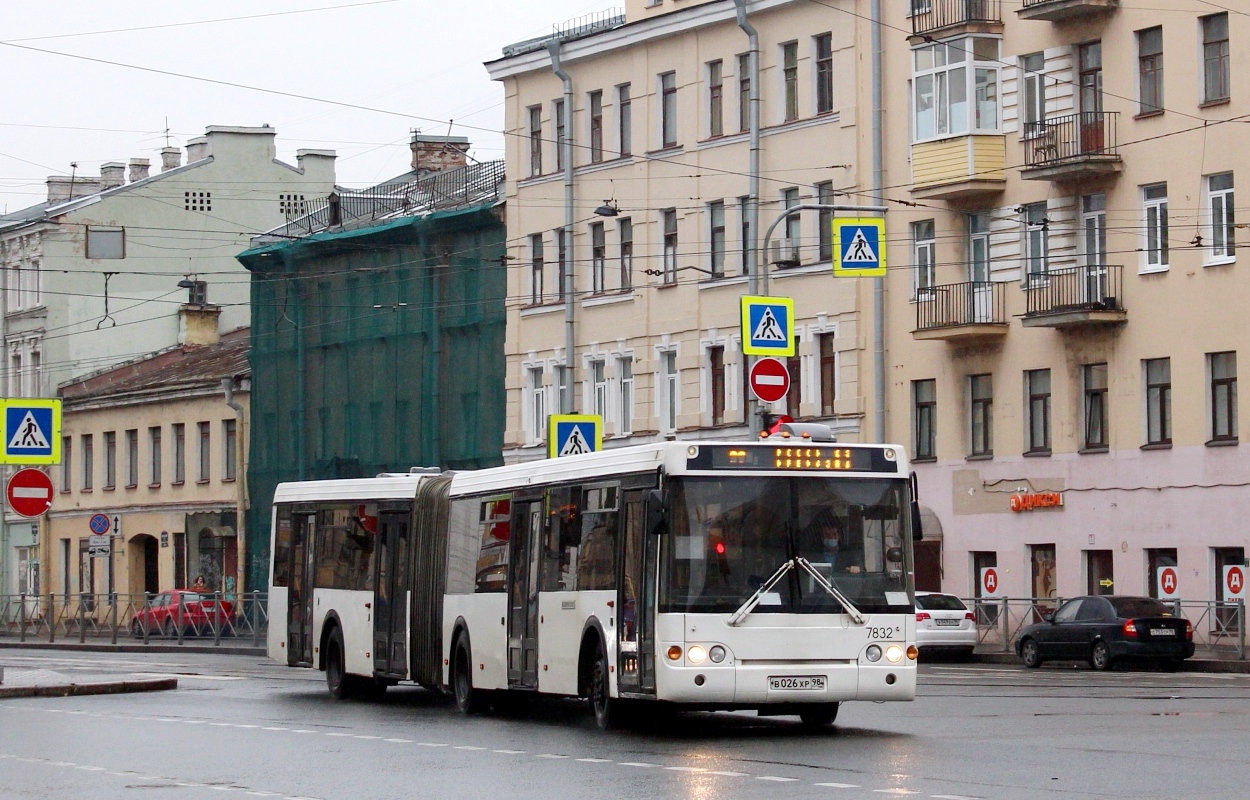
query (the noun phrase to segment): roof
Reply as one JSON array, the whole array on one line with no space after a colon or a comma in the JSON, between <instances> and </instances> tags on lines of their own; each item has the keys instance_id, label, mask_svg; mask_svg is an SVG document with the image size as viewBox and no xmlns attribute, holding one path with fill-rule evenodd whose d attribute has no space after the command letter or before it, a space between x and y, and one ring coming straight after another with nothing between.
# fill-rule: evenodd
<instances>
[{"instance_id":1,"label":"roof","mask_svg":"<svg viewBox=\"0 0 1250 800\"><path fill-rule=\"evenodd\" d=\"M250 328L242 328L222 336L218 343L207 345L182 345L61 385L58 394L69 404L128 394L162 395L202 389L220 388L222 378L250 377L248 354L250 343Z\"/></svg>"}]
</instances>

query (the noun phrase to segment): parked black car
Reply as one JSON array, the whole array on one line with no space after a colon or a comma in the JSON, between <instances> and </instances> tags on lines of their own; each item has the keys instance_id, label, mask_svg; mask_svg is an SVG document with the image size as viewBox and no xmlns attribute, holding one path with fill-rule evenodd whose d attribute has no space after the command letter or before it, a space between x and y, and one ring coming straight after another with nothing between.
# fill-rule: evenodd
<instances>
[{"instance_id":1,"label":"parked black car","mask_svg":"<svg viewBox=\"0 0 1250 800\"><path fill-rule=\"evenodd\" d=\"M1170 608L1156 599L1147 597L1111 596L1085 596L1068 600L1055 613L1046 615L1043 622L1025 627L1016 641L1016 652L1027 667L1036 668L1047 660L1087 660L1095 670L1111 669L1117 660L1124 658L1144 658L1157 660L1166 668L1174 668L1194 653L1192 625L1188 620L1174 616Z\"/></svg>"}]
</instances>

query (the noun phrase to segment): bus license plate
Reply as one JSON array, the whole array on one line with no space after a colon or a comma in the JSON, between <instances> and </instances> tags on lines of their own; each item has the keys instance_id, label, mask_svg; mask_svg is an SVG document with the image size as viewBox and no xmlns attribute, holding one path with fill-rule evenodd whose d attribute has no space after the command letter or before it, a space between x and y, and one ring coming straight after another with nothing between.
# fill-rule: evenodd
<instances>
[{"instance_id":1,"label":"bus license plate","mask_svg":"<svg viewBox=\"0 0 1250 800\"><path fill-rule=\"evenodd\" d=\"M826 676L771 676L768 678L770 690L824 690L826 686Z\"/></svg>"}]
</instances>

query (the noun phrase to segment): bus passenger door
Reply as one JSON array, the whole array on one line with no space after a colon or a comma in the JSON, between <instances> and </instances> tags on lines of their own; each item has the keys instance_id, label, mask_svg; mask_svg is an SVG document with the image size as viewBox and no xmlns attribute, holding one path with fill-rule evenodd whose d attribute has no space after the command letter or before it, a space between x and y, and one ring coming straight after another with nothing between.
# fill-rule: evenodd
<instances>
[{"instance_id":1,"label":"bus passenger door","mask_svg":"<svg viewBox=\"0 0 1250 800\"><path fill-rule=\"evenodd\" d=\"M312 624L313 580L313 547L316 517L315 513L297 513L292 518L291 561L291 574L288 591L287 632L288 666L313 666Z\"/></svg>"},{"instance_id":2,"label":"bus passenger door","mask_svg":"<svg viewBox=\"0 0 1250 800\"><path fill-rule=\"evenodd\" d=\"M407 678L407 652L406 643L410 515L407 511L379 510L378 527L377 571L375 583L373 660L375 673L400 678Z\"/></svg>"},{"instance_id":3,"label":"bus passenger door","mask_svg":"<svg viewBox=\"0 0 1250 800\"><path fill-rule=\"evenodd\" d=\"M541 499L525 501L513 501L513 509L508 594L508 680L510 686L521 688L536 688L538 680L538 570L542 552L543 504Z\"/></svg>"},{"instance_id":4,"label":"bus passenger door","mask_svg":"<svg viewBox=\"0 0 1250 800\"><path fill-rule=\"evenodd\" d=\"M644 533L643 510L644 491L626 491L624 506L624 519L621 554L621 578L618 583L617 607L618 611L617 628L619 639L617 671L620 691L628 693L655 693L655 650L652 606L654 581L654 568L649 579L645 567L649 553L654 551L654 540Z\"/></svg>"}]
</instances>

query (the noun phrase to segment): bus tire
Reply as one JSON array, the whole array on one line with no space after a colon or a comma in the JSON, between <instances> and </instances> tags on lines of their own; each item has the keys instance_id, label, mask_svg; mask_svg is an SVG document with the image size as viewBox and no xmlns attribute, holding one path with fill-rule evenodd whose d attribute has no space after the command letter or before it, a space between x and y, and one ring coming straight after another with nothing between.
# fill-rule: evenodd
<instances>
[{"instance_id":1,"label":"bus tire","mask_svg":"<svg viewBox=\"0 0 1250 800\"><path fill-rule=\"evenodd\" d=\"M595 717L597 726L604 731L620 728L624 722L625 715L622 700L610 697L610 673L606 655L601 645L597 649L596 656L591 668L590 685L590 704Z\"/></svg>"},{"instance_id":2,"label":"bus tire","mask_svg":"<svg viewBox=\"0 0 1250 800\"><path fill-rule=\"evenodd\" d=\"M463 714L479 714L488 706L486 692L474 688L472 678L472 658L466 635L458 637L454 651L452 677L453 690L458 710Z\"/></svg>"},{"instance_id":3,"label":"bus tire","mask_svg":"<svg viewBox=\"0 0 1250 800\"><path fill-rule=\"evenodd\" d=\"M333 698L341 700L350 698L353 680L345 671L345 649L341 629L336 626L330 632L326 647L326 673L327 685L329 692Z\"/></svg>"},{"instance_id":4,"label":"bus tire","mask_svg":"<svg viewBox=\"0 0 1250 800\"><path fill-rule=\"evenodd\" d=\"M831 726L836 719L841 704L836 702L812 706L800 712L799 716L803 725L808 728L825 728Z\"/></svg>"}]
</instances>

